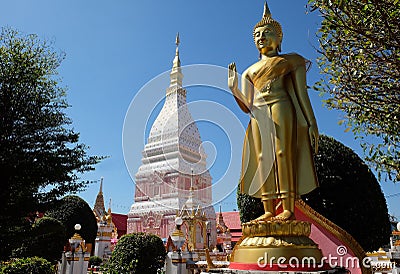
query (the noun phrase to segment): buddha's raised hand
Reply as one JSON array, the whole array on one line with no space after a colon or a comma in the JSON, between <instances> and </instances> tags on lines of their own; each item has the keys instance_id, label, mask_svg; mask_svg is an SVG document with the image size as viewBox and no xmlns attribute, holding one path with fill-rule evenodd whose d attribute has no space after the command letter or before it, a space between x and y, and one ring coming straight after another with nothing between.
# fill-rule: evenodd
<instances>
[{"instance_id":1,"label":"buddha's raised hand","mask_svg":"<svg viewBox=\"0 0 400 274\"><path fill-rule=\"evenodd\" d=\"M233 62L229 64L228 69L228 86L232 92L235 92L238 88L238 79L236 66L237 65Z\"/></svg>"}]
</instances>

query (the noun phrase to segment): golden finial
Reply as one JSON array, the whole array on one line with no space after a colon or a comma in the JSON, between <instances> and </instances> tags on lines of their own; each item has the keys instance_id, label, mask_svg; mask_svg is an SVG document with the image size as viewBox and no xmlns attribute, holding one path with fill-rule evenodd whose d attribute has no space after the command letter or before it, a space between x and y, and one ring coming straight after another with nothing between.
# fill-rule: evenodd
<instances>
[{"instance_id":1,"label":"golden finial","mask_svg":"<svg viewBox=\"0 0 400 274\"><path fill-rule=\"evenodd\" d=\"M194 188L193 183L193 175L194 177L193 172L193 168L191 168L191 176L190 191L191 195L193 195Z\"/></svg>"},{"instance_id":2,"label":"golden finial","mask_svg":"<svg viewBox=\"0 0 400 274\"><path fill-rule=\"evenodd\" d=\"M111 197L109 201L108 214L111 214L111 208L112 200Z\"/></svg>"},{"instance_id":3,"label":"golden finial","mask_svg":"<svg viewBox=\"0 0 400 274\"><path fill-rule=\"evenodd\" d=\"M265 2L264 6L263 17L271 17L271 13L268 6L267 2Z\"/></svg>"},{"instance_id":4,"label":"golden finial","mask_svg":"<svg viewBox=\"0 0 400 274\"><path fill-rule=\"evenodd\" d=\"M109 225L112 221L112 215L111 204L111 200L112 202L111 198L110 198L108 210L106 220Z\"/></svg>"},{"instance_id":5,"label":"golden finial","mask_svg":"<svg viewBox=\"0 0 400 274\"><path fill-rule=\"evenodd\" d=\"M176 85L180 87L182 86L182 80L183 76L181 72L181 67L179 55L179 46L180 42L179 31L176 36L175 45L176 43L176 49L175 56L173 60L173 65L172 70L170 76L171 80L170 87Z\"/></svg>"},{"instance_id":6,"label":"golden finial","mask_svg":"<svg viewBox=\"0 0 400 274\"><path fill-rule=\"evenodd\" d=\"M180 41L179 32L177 32L175 44L176 44L176 56L179 56L179 47Z\"/></svg>"},{"instance_id":7,"label":"golden finial","mask_svg":"<svg viewBox=\"0 0 400 274\"><path fill-rule=\"evenodd\" d=\"M176 39L175 43L178 48L180 41L179 35L179 32L177 32Z\"/></svg>"}]
</instances>

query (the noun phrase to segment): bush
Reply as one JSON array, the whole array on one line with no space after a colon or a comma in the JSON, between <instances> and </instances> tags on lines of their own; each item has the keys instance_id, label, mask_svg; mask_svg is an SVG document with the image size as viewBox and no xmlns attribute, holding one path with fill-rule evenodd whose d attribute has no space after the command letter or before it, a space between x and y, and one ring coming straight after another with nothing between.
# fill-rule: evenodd
<instances>
[{"instance_id":1,"label":"bush","mask_svg":"<svg viewBox=\"0 0 400 274\"><path fill-rule=\"evenodd\" d=\"M50 262L42 258L36 257L32 257L28 258L21 258L17 259L7 262L3 263L0 269L0 274L54 274L54 269Z\"/></svg>"},{"instance_id":2,"label":"bush","mask_svg":"<svg viewBox=\"0 0 400 274\"><path fill-rule=\"evenodd\" d=\"M100 257L96 256L91 256L89 259L89 267L94 266L100 266L103 260Z\"/></svg>"},{"instance_id":3,"label":"bush","mask_svg":"<svg viewBox=\"0 0 400 274\"><path fill-rule=\"evenodd\" d=\"M387 207L385 199L378 182L373 174L356 153L333 138L321 135L319 145L319 151L315 158L315 164L320 187L301 197L305 202L315 210L345 230L353 236L365 250L369 251L376 250L387 243L390 235L390 225ZM246 222L258 217L264 213L261 201L246 194L242 194L238 193L238 207L240 211L241 222Z\"/></svg>"},{"instance_id":4,"label":"bush","mask_svg":"<svg viewBox=\"0 0 400 274\"><path fill-rule=\"evenodd\" d=\"M156 274L159 269L163 267L166 255L166 251L162 241L158 236L144 233L136 233L132 234L124 235L118 242L109 261L105 267L105 273L112 274L139 273Z\"/></svg>"},{"instance_id":5,"label":"bush","mask_svg":"<svg viewBox=\"0 0 400 274\"><path fill-rule=\"evenodd\" d=\"M81 224L82 229L78 232L87 243L94 243L97 233L97 222L93 212L89 205L81 198L77 196L71 195L69 196L65 196L53 209L48 211L45 215L56 219L60 221L64 226L66 230L66 235L65 242L71 237L76 233L74 228L75 224Z\"/></svg>"},{"instance_id":6,"label":"bush","mask_svg":"<svg viewBox=\"0 0 400 274\"><path fill-rule=\"evenodd\" d=\"M30 257L37 256L45 259L51 262L55 262L61 259L61 256L65 242L65 228L61 222L53 218L48 217L44 217L39 219L35 222L33 226L27 234L25 239L20 247L14 250L12 255L15 257Z\"/></svg>"}]
</instances>

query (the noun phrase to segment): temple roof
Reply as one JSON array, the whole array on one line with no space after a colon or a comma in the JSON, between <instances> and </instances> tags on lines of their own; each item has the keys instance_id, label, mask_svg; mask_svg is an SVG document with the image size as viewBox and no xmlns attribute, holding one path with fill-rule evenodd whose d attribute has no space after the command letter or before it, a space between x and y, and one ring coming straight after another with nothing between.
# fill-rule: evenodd
<instances>
[{"instance_id":1,"label":"temple roof","mask_svg":"<svg viewBox=\"0 0 400 274\"><path fill-rule=\"evenodd\" d=\"M222 214L224 221L226 225L231 231L236 230L241 230L241 226L240 215L238 211L233 211L231 212L222 212Z\"/></svg>"},{"instance_id":2,"label":"temple roof","mask_svg":"<svg viewBox=\"0 0 400 274\"><path fill-rule=\"evenodd\" d=\"M126 214L122 214L112 213L112 220L114 224L117 229L118 234L118 238L126 234L127 230L127 220L128 216Z\"/></svg>"}]
</instances>

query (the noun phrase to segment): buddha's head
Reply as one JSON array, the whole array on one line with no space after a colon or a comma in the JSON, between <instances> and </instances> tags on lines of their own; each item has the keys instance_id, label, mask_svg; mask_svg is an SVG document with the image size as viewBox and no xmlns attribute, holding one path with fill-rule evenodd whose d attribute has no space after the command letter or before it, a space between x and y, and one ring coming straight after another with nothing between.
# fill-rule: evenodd
<instances>
[{"instance_id":1,"label":"buddha's head","mask_svg":"<svg viewBox=\"0 0 400 274\"><path fill-rule=\"evenodd\" d=\"M283 35L281 25L275 20L271 17L271 13L266 3L265 2L263 17L255 26L253 30L253 35L254 41L258 50L259 50L261 54L265 54L272 50L277 52L281 52L281 44Z\"/></svg>"}]
</instances>

